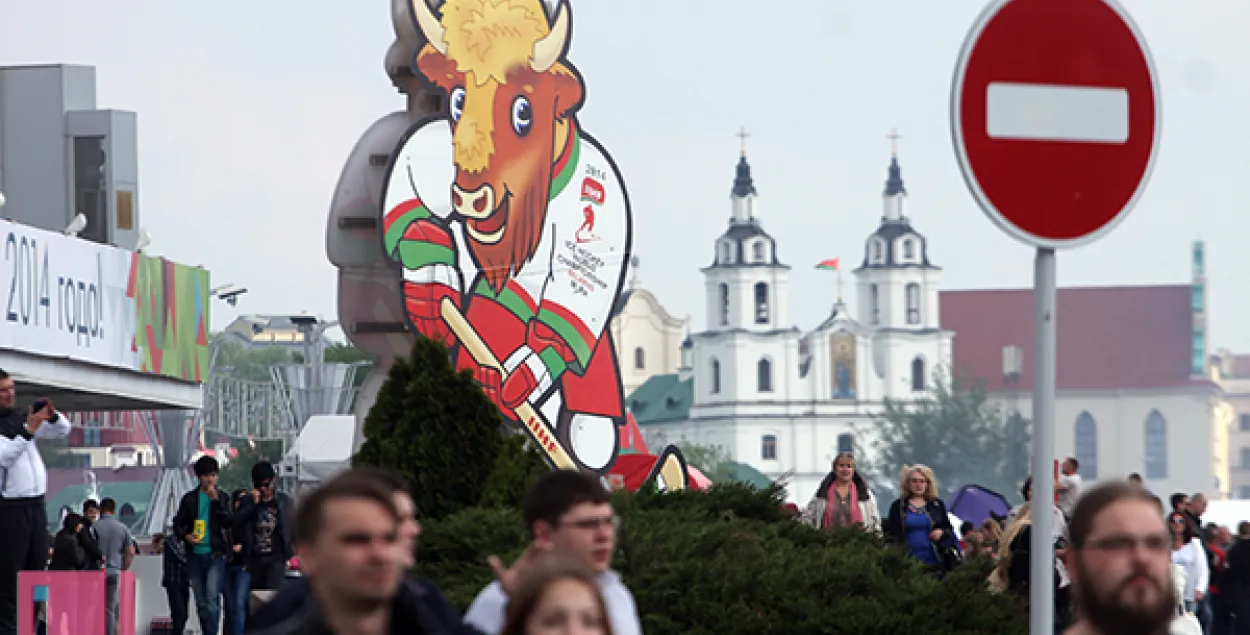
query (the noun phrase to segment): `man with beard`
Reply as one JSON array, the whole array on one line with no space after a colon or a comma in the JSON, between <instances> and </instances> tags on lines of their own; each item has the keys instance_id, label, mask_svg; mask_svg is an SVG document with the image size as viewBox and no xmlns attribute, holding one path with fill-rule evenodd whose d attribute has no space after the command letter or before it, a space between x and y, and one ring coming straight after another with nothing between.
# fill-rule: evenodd
<instances>
[{"instance_id":1,"label":"man with beard","mask_svg":"<svg viewBox=\"0 0 1250 635\"><path fill-rule=\"evenodd\" d=\"M1070 543L1066 559L1079 610L1078 621L1065 632L1069 635L1167 635L1176 610L1177 601L1171 570L1171 540L1163 519L1161 506L1147 493L1123 483L1109 483L1084 493L1074 509L1069 529Z\"/></svg>"}]
</instances>

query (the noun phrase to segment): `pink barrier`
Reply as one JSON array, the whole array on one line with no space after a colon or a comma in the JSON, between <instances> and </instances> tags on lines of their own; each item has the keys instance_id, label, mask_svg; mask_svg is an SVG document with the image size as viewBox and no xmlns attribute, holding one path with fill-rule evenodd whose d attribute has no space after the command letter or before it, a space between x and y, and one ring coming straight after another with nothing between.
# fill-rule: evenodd
<instances>
[{"instance_id":1,"label":"pink barrier","mask_svg":"<svg viewBox=\"0 0 1250 635\"><path fill-rule=\"evenodd\" d=\"M36 603L46 603L47 635L106 635L105 623L106 607L106 580L104 571L22 571L18 577L18 635L35 635L38 616ZM118 635L131 635L135 634L135 580L133 572L124 572L120 575L119 594L120 613Z\"/></svg>"}]
</instances>

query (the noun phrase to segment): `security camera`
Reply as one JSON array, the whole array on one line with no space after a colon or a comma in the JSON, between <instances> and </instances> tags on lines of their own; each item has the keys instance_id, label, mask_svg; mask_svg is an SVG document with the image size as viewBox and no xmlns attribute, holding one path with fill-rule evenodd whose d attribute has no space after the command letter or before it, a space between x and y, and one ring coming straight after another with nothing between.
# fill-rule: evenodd
<instances>
[{"instance_id":1,"label":"security camera","mask_svg":"<svg viewBox=\"0 0 1250 635\"><path fill-rule=\"evenodd\" d=\"M228 303L232 307L237 306L239 296L247 293L249 289L243 288L239 289L234 289L224 292L220 292L215 295Z\"/></svg>"},{"instance_id":2,"label":"security camera","mask_svg":"<svg viewBox=\"0 0 1250 635\"><path fill-rule=\"evenodd\" d=\"M71 237L77 237L79 233L85 229L87 225L87 219L85 215L81 213L77 213L69 225L64 229L64 235Z\"/></svg>"}]
</instances>

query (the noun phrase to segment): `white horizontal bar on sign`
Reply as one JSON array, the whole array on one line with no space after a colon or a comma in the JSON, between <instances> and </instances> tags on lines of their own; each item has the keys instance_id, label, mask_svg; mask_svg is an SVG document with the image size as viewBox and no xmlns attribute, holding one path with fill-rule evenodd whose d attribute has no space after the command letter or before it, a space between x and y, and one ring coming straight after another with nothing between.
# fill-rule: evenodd
<instances>
[{"instance_id":1,"label":"white horizontal bar on sign","mask_svg":"<svg viewBox=\"0 0 1250 635\"><path fill-rule=\"evenodd\" d=\"M1129 135L1129 99L1126 89L1058 85L993 82L987 87L987 133L990 138L1125 144Z\"/></svg>"}]
</instances>

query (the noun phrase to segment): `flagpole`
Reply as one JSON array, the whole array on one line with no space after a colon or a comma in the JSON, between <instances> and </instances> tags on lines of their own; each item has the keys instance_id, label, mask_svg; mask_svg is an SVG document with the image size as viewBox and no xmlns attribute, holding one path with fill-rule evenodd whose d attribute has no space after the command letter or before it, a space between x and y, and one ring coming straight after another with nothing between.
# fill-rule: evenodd
<instances>
[{"instance_id":1,"label":"flagpole","mask_svg":"<svg viewBox=\"0 0 1250 635\"><path fill-rule=\"evenodd\" d=\"M841 268L839 266L836 272L837 276L837 302L842 304L843 298L842 290L843 284L843 277Z\"/></svg>"}]
</instances>

